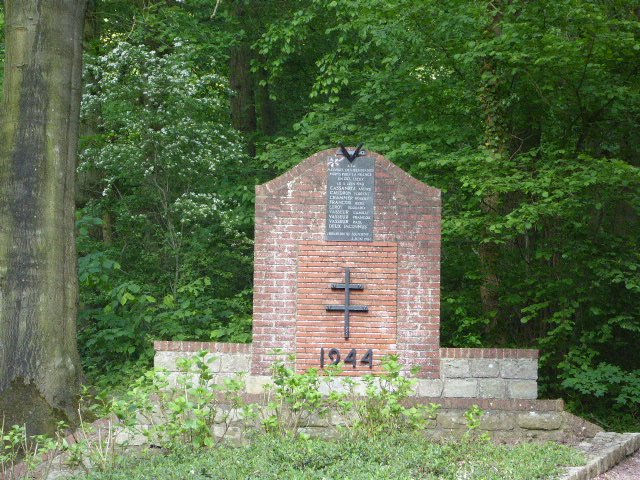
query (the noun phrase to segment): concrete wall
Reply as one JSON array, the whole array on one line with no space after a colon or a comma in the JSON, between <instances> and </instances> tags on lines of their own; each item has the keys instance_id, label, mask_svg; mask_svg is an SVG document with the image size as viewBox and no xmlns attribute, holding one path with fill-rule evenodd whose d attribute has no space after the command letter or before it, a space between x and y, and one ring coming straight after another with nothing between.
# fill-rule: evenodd
<instances>
[{"instance_id":1,"label":"concrete wall","mask_svg":"<svg viewBox=\"0 0 640 480\"><path fill-rule=\"evenodd\" d=\"M442 397L486 398L509 399L537 399L538 351L525 349L469 349L441 348L441 380L443 384Z\"/></svg>"}]
</instances>

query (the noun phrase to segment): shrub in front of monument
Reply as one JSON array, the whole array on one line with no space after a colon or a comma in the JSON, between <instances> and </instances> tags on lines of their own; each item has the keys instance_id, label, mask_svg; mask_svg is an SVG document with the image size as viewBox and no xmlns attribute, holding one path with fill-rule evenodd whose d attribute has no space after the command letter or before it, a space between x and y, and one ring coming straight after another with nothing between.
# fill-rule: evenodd
<instances>
[{"instance_id":1,"label":"shrub in front of monument","mask_svg":"<svg viewBox=\"0 0 640 480\"><path fill-rule=\"evenodd\" d=\"M149 425L141 430L152 445L157 445L172 451L188 448L199 449L206 447L212 447L223 441L233 422L237 420L237 412L243 408L245 403L241 395L245 385L241 375L216 379L217 375L212 366L218 358L203 350L193 357L180 359L177 363L179 373L173 383L164 372L155 371L150 374L150 388L145 391L143 386L140 390L139 399L143 400L137 409L139 417L143 418L143 425ZM137 405L135 401L129 404L125 400L124 405L131 410L131 405Z\"/></svg>"},{"instance_id":2,"label":"shrub in front of monument","mask_svg":"<svg viewBox=\"0 0 640 480\"><path fill-rule=\"evenodd\" d=\"M115 440L122 427L121 422L114 413L115 402L104 393L94 396L85 388L80 398L79 415L79 426L72 434L73 441L64 440L60 453L64 453L64 463L71 468L89 473L91 471L107 471L115 468L125 452L126 444ZM96 418L100 419L94 422Z\"/></svg>"},{"instance_id":3,"label":"shrub in front of monument","mask_svg":"<svg viewBox=\"0 0 640 480\"><path fill-rule=\"evenodd\" d=\"M24 425L14 425L9 428L0 423L0 479L7 480L22 478L48 478L49 473L62 466L86 472L97 471L103 472L115 468L125 452L126 442L118 441L117 437L126 421L116 417L117 405L122 403L102 394L94 395L85 386L79 400L79 422L76 429L69 434L69 425L62 421L58 422L53 435L41 435L29 436Z\"/></svg>"},{"instance_id":4,"label":"shrub in front of monument","mask_svg":"<svg viewBox=\"0 0 640 480\"><path fill-rule=\"evenodd\" d=\"M53 457L49 454L62 448L62 432L65 427L64 422L59 422L55 437L44 435L28 436L25 425L14 425L10 427L5 427L4 422L0 422L0 477L4 480L10 480L27 477L39 467L42 478L46 478L51 468ZM19 464L23 465L23 469L16 468Z\"/></svg>"},{"instance_id":5,"label":"shrub in front of monument","mask_svg":"<svg viewBox=\"0 0 640 480\"><path fill-rule=\"evenodd\" d=\"M462 440L467 442L472 441L477 441L490 442L490 436L485 432L480 434L479 429L484 412L479 406L474 405L464 412L464 417L467 423L467 431L463 434Z\"/></svg>"},{"instance_id":6,"label":"shrub in front of monument","mask_svg":"<svg viewBox=\"0 0 640 480\"><path fill-rule=\"evenodd\" d=\"M414 393L417 380L404 374L398 355L385 355L381 361L382 373L377 375L371 374L361 377L365 387L365 393L362 397L356 394L355 382L349 382L355 416L354 429L367 432L369 434L385 434L390 431L422 430L430 420L434 419L440 405L435 404L406 406L406 400ZM417 375L419 368L410 370L412 375Z\"/></svg>"},{"instance_id":7,"label":"shrub in front of monument","mask_svg":"<svg viewBox=\"0 0 640 480\"><path fill-rule=\"evenodd\" d=\"M317 369L313 368L301 373L295 371L295 355L285 354L280 350L276 350L272 353L277 357L271 366L272 384L265 386L263 402L247 406L244 417L253 420L259 429L267 433L280 435L307 436L301 429L307 427L312 423L321 423L328 418L333 406L345 398L346 394L331 393L325 396L321 391L321 385L335 376L339 372L335 368L327 369L327 373L321 375Z\"/></svg>"},{"instance_id":8,"label":"shrub in front of monument","mask_svg":"<svg viewBox=\"0 0 640 480\"><path fill-rule=\"evenodd\" d=\"M178 374L173 378L165 371L157 369L146 372L132 383L127 391L116 397L100 395L87 399L96 418L117 419L118 431L126 446L128 437L143 436L149 445L172 451L213 447L222 442L233 423L237 420L237 413L246 406L241 394L245 386L241 375L219 379L213 365L218 358L203 350L192 357L177 360ZM93 450L88 444L85 453L78 452L78 458Z\"/></svg>"},{"instance_id":9,"label":"shrub in front of monument","mask_svg":"<svg viewBox=\"0 0 640 480\"><path fill-rule=\"evenodd\" d=\"M252 419L259 429L267 433L307 437L313 427L327 428L338 423L342 433L359 435L363 432L369 435L386 434L390 431L417 431L423 429L434 418L440 406L436 404L407 406L406 401L414 392L416 380L402 373L402 366L397 355L387 355L381 361L382 373L366 375L359 382L350 377L341 377L342 367L338 365L330 365L319 371L313 368L301 373L295 372L295 356L278 350L273 352L277 357L271 368L273 384L266 386L263 401L259 404L248 405L244 415L244 419Z\"/></svg>"},{"instance_id":10,"label":"shrub in front of monument","mask_svg":"<svg viewBox=\"0 0 640 480\"><path fill-rule=\"evenodd\" d=\"M243 385L241 379L232 378L221 385L213 385L216 375L213 364L216 358L204 351L179 363L181 374L174 384L166 373L158 371L149 372L132 386L128 394L115 399L104 397L92 400L91 413L113 420L103 425L102 437L88 426L76 435L79 441L74 445L62 445L70 454L69 461L85 468L86 475L81 478L134 480L153 477L159 480L179 478L340 478L347 472L352 479L391 478L547 479L556 474L560 465L577 465L582 459L572 450L555 444L539 445L497 446L488 441L478 441L474 433L479 427L483 411L476 407L466 413L469 431L466 441L433 442L423 436L421 430L428 418L433 416L438 406L423 409L405 406L404 402L413 392L414 380L403 375L397 356L385 358L383 373L366 379L366 395L360 395L354 382L338 376L341 370L333 367L322 373L314 370L297 374L289 356L275 362L273 368L274 386L269 393L271 401L264 405L246 405L240 395ZM334 411L353 421L344 426L337 438L312 438L304 428L318 419L325 419ZM128 454L118 444L122 426L129 433L145 434L148 444L163 447L156 451L164 454L150 457ZM235 446L221 440L238 417L238 411L243 411L242 423L257 420L261 434L253 434L250 442Z\"/></svg>"}]
</instances>

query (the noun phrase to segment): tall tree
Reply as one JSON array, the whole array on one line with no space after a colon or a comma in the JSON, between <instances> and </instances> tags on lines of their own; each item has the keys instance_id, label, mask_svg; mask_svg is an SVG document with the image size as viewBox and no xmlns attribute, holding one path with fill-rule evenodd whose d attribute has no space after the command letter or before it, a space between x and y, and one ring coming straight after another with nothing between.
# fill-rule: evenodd
<instances>
[{"instance_id":1,"label":"tall tree","mask_svg":"<svg viewBox=\"0 0 640 480\"><path fill-rule=\"evenodd\" d=\"M494 50L484 58L482 68L481 83L479 96L484 115L484 145L487 154L493 161L498 162L504 161L508 155L508 137L506 104L504 88L505 79L499 70L498 62ZM482 281L480 288L480 294L484 312L489 315L494 315L488 329L496 329L498 319L499 297L498 261L499 255L499 248L497 244L487 242L481 244L478 250L481 267ZM501 24L504 6L502 0L493 0L488 2L487 7L490 22L486 29L486 34L489 38L489 42L501 35ZM499 215L499 209L500 199L498 193L492 192L482 197L482 210L489 217Z\"/></svg>"},{"instance_id":2,"label":"tall tree","mask_svg":"<svg viewBox=\"0 0 640 480\"><path fill-rule=\"evenodd\" d=\"M231 99L231 114L233 127L248 136L248 148L250 156L255 156L256 151L254 135L257 128L257 123L254 86L255 82L251 70L251 62L252 52L247 36L248 13L243 2L236 2L233 9L233 14L240 27L240 41L230 48L230 63L229 74L230 86L234 93Z\"/></svg>"},{"instance_id":3,"label":"tall tree","mask_svg":"<svg viewBox=\"0 0 640 480\"><path fill-rule=\"evenodd\" d=\"M74 401L81 378L81 369L76 344L76 324L78 289L76 267L74 185L81 87L82 37L86 0L7 0L5 4L6 22L6 53L3 109L0 136L0 414L4 414L6 423L26 423L31 432L48 431L53 421L63 413L69 418L75 415Z\"/></svg>"}]
</instances>

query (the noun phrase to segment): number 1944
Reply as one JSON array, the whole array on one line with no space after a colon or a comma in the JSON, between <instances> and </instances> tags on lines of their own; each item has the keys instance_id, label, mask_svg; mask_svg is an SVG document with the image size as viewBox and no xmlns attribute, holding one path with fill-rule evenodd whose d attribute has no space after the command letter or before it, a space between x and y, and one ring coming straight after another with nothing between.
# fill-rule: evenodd
<instances>
[{"instance_id":1,"label":"number 1944","mask_svg":"<svg viewBox=\"0 0 640 480\"><path fill-rule=\"evenodd\" d=\"M351 365L355 369L358 363L368 366L371 370L373 366L373 349L368 349L364 355L358 360L357 352L355 348L351 349L342 362L346 365ZM328 349L325 353L325 348L320 348L320 367L323 368L326 364L333 365L338 365L341 361L341 354L339 349L335 348Z\"/></svg>"}]
</instances>

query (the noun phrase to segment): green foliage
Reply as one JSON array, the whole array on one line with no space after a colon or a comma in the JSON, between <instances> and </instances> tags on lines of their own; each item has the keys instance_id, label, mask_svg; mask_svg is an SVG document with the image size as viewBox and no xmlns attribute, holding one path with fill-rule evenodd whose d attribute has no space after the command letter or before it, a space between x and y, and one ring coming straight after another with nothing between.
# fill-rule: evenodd
<instances>
[{"instance_id":1,"label":"green foliage","mask_svg":"<svg viewBox=\"0 0 640 480\"><path fill-rule=\"evenodd\" d=\"M243 292L229 299L215 299L206 294L212 280L205 277L178 288L176 294L167 294L161 301L143 292L140 285L128 282L117 285L104 299L109 302L104 307L83 311L81 318L84 322L79 334L85 364L91 373L100 372L100 366L107 365L116 372L124 373L128 369L139 370L135 366L148 364L153 356L153 341L163 337L179 340L204 340L242 342L250 340L250 318L246 312L250 307L249 292ZM114 377L112 381L117 382L119 377ZM122 365L121 370L117 370L117 365ZM105 382L109 377L102 377Z\"/></svg>"},{"instance_id":2,"label":"green foliage","mask_svg":"<svg viewBox=\"0 0 640 480\"><path fill-rule=\"evenodd\" d=\"M244 479L248 478L275 479L305 479L348 478L356 480L413 478L436 479L450 479L459 478L491 480L530 480L555 478L563 466L582 464L584 460L582 456L568 447L555 444L524 444L509 446L481 443L462 446L454 443L439 444L430 442L420 435L391 433L373 441L365 436L355 437L348 441L313 439L302 441L298 438L262 436L247 446L238 448L226 447L190 455L156 456L141 462L133 458L118 469L107 474L96 474L82 478L120 480L194 478Z\"/></svg>"},{"instance_id":3,"label":"green foliage","mask_svg":"<svg viewBox=\"0 0 640 480\"><path fill-rule=\"evenodd\" d=\"M311 418L327 418L333 408L338 407L347 408L351 405L346 401L346 393L340 393L333 391L328 395L323 395L320 388L324 385L331 385L339 369L326 369L327 376L321 375L317 369L309 369L301 374L295 371L295 356L278 351L273 351L274 361L271 366L272 383L265 386L265 398L261 405L253 404L246 409L245 416L258 422L260 426L266 433L280 435L309 437L301 429L306 426Z\"/></svg>"},{"instance_id":4,"label":"green foliage","mask_svg":"<svg viewBox=\"0 0 640 480\"><path fill-rule=\"evenodd\" d=\"M83 101L83 119L89 132L81 140L80 188L83 198L78 223L79 274L81 289L81 311L79 321L79 341L86 371L100 384L115 384L150 365L153 339L234 341L250 341L251 283L251 240L253 168L242 151L241 139L229 126L227 80L217 72L224 70L205 57L218 47L193 43L191 7L174 6L168 10L153 2L145 6L116 1L100 3L95 9L98 33L106 42L89 49L85 61L85 93ZM137 17L134 30L125 24L128 13ZM167 21L177 28L170 36Z\"/></svg>"},{"instance_id":5,"label":"green foliage","mask_svg":"<svg viewBox=\"0 0 640 480\"><path fill-rule=\"evenodd\" d=\"M640 236L638 121L640 109L640 84L636 73L640 56L640 23L632 2L586 2L575 0L501 3L497 18L486 6L457 0L417 2L407 0L323 2L308 0L283 11L256 45L275 80L287 75L286 65L301 65L313 72L313 83L300 94L309 97L310 108L292 124L294 131L271 142L260 157L281 172L318 149L334 146L339 139L353 145L365 140L367 147L381 152L420 179L443 190L442 342L454 346L540 347L542 353L541 392L547 396L562 396L588 410L638 417L637 408L620 393L623 384L632 389L638 358L640 299L636 286L639 266L637 240ZM480 291L485 279L481 255L484 248L494 252L497 308L484 306ZM616 374L603 374L599 365L609 365ZM306 45L321 45L310 52ZM617 377L630 377L628 385ZM498 156L496 146L505 146Z\"/></svg>"},{"instance_id":6,"label":"green foliage","mask_svg":"<svg viewBox=\"0 0 640 480\"><path fill-rule=\"evenodd\" d=\"M247 337L250 308L253 185L283 172L319 149L363 141L421 180L443 190L442 339L448 346L535 347L541 348L541 394L550 397L562 396L579 412L629 419L628 429L638 422L636 387L640 334L639 248L640 82L639 77L640 23L634 1L586 2L579 0L483 3L460 1L373 0L246 2L97 1L91 19L93 36L88 40L81 175L81 213L87 232L79 241L83 311L79 331L106 334L94 347L82 347L88 365L97 371L124 369L148 360L149 335L164 330L169 337L226 340ZM242 151L243 140L230 128L228 96L230 48L252 43L253 91L259 125L265 118L265 97L272 102L274 134L248 133L258 146L258 158L248 158ZM156 303L130 299L107 316L104 307L116 301L120 285L139 285L135 298L154 297ZM106 342L121 330L124 343L124 355L109 355ZM162 302L169 295L179 302L199 303L194 316ZM207 277L212 282L197 296L179 290ZM480 291L492 274L494 304L484 301ZM143 319L145 310L162 319L148 326ZM490 273L482 253L493 252Z\"/></svg>"},{"instance_id":7,"label":"green foliage","mask_svg":"<svg viewBox=\"0 0 640 480\"><path fill-rule=\"evenodd\" d=\"M435 415L441 406L435 404L406 407L405 402L415 391L416 380L405 376L402 370L402 366L397 355L387 355L381 359L382 374L376 375L370 374L362 377L365 390L363 398L353 402L356 418L354 426L357 431L362 431L367 435L379 436L385 435L390 431L412 431L424 428L429 420L435 419ZM352 382L352 394L356 392Z\"/></svg>"},{"instance_id":8,"label":"green foliage","mask_svg":"<svg viewBox=\"0 0 640 480\"><path fill-rule=\"evenodd\" d=\"M464 413L467 424L467 430L463 436L463 440L467 442L475 442L479 441L484 442L490 442L490 435L486 432L479 434L479 428L481 424L481 420L485 412L475 404Z\"/></svg>"},{"instance_id":9,"label":"green foliage","mask_svg":"<svg viewBox=\"0 0 640 480\"><path fill-rule=\"evenodd\" d=\"M232 422L236 419L237 411L245 405L241 395L244 385L241 376L219 379L213 366L219 359L207 352L202 351L192 358L180 360L178 364L180 375L175 383L158 372L154 372L149 385L153 388L141 391L139 387L134 387L130 396L119 403L119 411L133 412L130 401L140 409L136 412L153 425L143 431L151 444L161 446L171 451L198 449L214 446L223 440ZM216 441L216 433L219 437Z\"/></svg>"},{"instance_id":10,"label":"green foliage","mask_svg":"<svg viewBox=\"0 0 640 480\"><path fill-rule=\"evenodd\" d=\"M18 467L22 463L26 469L26 473L30 475L37 470L45 479L51 469L53 457L49 453L62 450L64 442L62 438L62 433L66 426L61 422L57 425L55 438L44 435L27 435L26 425L14 425L8 428L1 422L0 427L0 474L4 480L12 480L25 477Z\"/></svg>"},{"instance_id":11,"label":"green foliage","mask_svg":"<svg viewBox=\"0 0 640 480\"><path fill-rule=\"evenodd\" d=\"M473 405L471 408L464 413L464 416L467 421L467 427L469 431L473 431L479 428L481 423L481 419L484 413L477 405Z\"/></svg>"},{"instance_id":12,"label":"green foliage","mask_svg":"<svg viewBox=\"0 0 640 480\"><path fill-rule=\"evenodd\" d=\"M87 474L93 471L104 472L114 469L124 454L127 445L117 443L116 437L118 432L117 420L111 416L101 420L98 426L81 418L79 428L73 432L73 442L68 442L65 438L58 453L66 454L66 463L73 468L81 469ZM107 412L104 403L99 410ZM99 409L90 408L95 411ZM84 397L83 402L88 398Z\"/></svg>"},{"instance_id":13,"label":"green foliage","mask_svg":"<svg viewBox=\"0 0 640 480\"><path fill-rule=\"evenodd\" d=\"M87 55L82 118L95 132L82 138L80 172L93 192L82 210L78 221L82 310L79 324L80 343L86 368L94 376L111 372L114 379L123 371L149 364L153 339L237 341L250 341L251 281L251 220L252 196L247 193L254 181L238 135L228 125L226 79L200 63L200 49L181 39L174 39L170 47L154 50L145 45L115 41L104 55Z\"/></svg>"}]
</instances>

